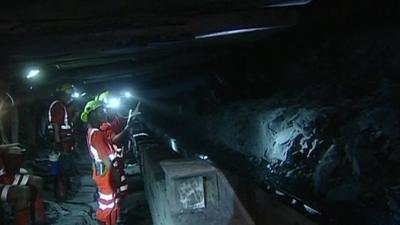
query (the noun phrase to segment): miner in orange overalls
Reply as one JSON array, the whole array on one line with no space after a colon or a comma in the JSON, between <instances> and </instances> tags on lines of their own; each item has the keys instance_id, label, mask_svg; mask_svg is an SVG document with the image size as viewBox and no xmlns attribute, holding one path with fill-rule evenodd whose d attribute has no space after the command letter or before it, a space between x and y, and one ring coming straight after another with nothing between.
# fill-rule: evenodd
<instances>
[{"instance_id":1,"label":"miner in orange overalls","mask_svg":"<svg viewBox=\"0 0 400 225\"><path fill-rule=\"evenodd\" d=\"M126 176L124 170L124 164L125 166L124 157L124 153L123 148L127 143L130 137L130 130L132 123L136 116L142 114L138 111L140 104L139 104L133 113L126 119L120 116L116 112L112 112L112 110L107 111L107 122L105 122L101 125L100 130L104 132L108 140L112 142L113 146L116 151L117 155L117 162L114 167L118 168L119 172L121 176L121 184L118 190L118 198L122 199L127 196L128 190L128 185ZM106 91L97 96L96 99L106 104L109 100L109 93L110 92Z\"/></svg>"},{"instance_id":2,"label":"miner in orange overalls","mask_svg":"<svg viewBox=\"0 0 400 225\"><path fill-rule=\"evenodd\" d=\"M54 179L54 193L56 198L60 200L65 200L67 193L71 188L71 177L77 173L72 154L75 149L75 143L73 127L73 116L69 106L71 102L71 94L74 86L66 84L56 89L55 100L50 104L48 114L49 125L48 126L48 134L53 146L52 151L49 156L50 164L50 174Z\"/></svg>"},{"instance_id":3,"label":"miner in orange overalls","mask_svg":"<svg viewBox=\"0 0 400 225\"><path fill-rule=\"evenodd\" d=\"M98 208L96 212L96 218L105 225L115 225L117 220L119 208L117 202L117 189L119 186L120 176L117 169L113 167L113 163L116 162L116 152L113 147L111 142L107 138L104 132L100 131L100 127L106 120L106 113L101 101L94 100L87 103L81 116L81 120L88 123L87 140L90 155L92 159L92 166L93 170L92 175L98 189L99 198L98 199Z\"/></svg>"},{"instance_id":4,"label":"miner in orange overalls","mask_svg":"<svg viewBox=\"0 0 400 225\"><path fill-rule=\"evenodd\" d=\"M21 158L22 151L24 150L20 148L18 143L0 145L0 192L1 200L0 205L6 203L11 205L14 211L15 225L28 225L31 221L37 224L44 224L47 222L42 195L43 179L39 177L27 174L26 171L20 170L19 165L9 165L10 160L14 164L16 158Z\"/></svg>"}]
</instances>

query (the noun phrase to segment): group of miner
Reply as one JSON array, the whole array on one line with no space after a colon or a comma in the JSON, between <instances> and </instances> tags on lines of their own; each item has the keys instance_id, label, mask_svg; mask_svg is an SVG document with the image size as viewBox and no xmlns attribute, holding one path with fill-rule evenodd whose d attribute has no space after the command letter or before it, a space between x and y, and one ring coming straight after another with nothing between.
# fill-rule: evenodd
<instances>
[{"instance_id":1,"label":"group of miner","mask_svg":"<svg viewBox=\"0 0 400 225\"><path fill-rule=\"evenodd\" d=\"M76 138L78 130L74 125L81 120L79 124L83 124L86 131L86 144L91 159L92 177L97 189L97 201L96 218L99 224L112 225L119 223L121 208L121 203L126 197L128 189L127 177L124 171L124 148L130 136L130 132L137 116L140 115L138 102L136 109L129 111L129 116L123 116L105 107L109 97L108 91L102 93L89 100L81 110L72 102L71 93L73 86L64 85L56 89L53 95L53 101L49 103L46 136L51 148L48 158L48 174L53 184L54 198L58 201L62 202L66 200L72 190L71 178L75 175L80 173L74 162L77 155L78 144ZM43 198L43 178L31 174L26 170L20 167L23 153L27 150L19 143L2 143L0 147L0 184L1 204L8 204L12 210L14 225L45 224L50 224L46 216Z\"/></svg>"}]
</instances>

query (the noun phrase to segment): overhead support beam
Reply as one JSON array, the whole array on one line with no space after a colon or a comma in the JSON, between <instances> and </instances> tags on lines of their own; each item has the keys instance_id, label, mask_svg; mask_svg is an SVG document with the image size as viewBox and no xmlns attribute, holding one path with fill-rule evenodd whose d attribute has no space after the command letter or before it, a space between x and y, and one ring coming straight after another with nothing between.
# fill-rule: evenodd
<instances>
[{"instance_id":1,"label":"overhead support beam","mask_svg":"<svg viewBox=\"0 0 400 225\"><path fill-rule=\"evenodd\" d=\"M87 0L83 1L79 0L58 1L50 0L41 0L39 5L37 1L28 0L3 0L0 10L0 21L58 21L65 20L76 21L93 18L99 19L114 17L126 17L143 13L148 14L152 13L159 14L169 13L174 14L181 12L192 12L196 13L230 11L235 11L241 9L255 9L270 5L275 5L279 3L287 3L296 4L297 1L301 3L307 0L235 0L171 0L167 1L151 0L120 0L116 1L102 0Z\"/></svg>"},{"instance_id":2,"label":"overhead support beam","mask_svg":"<svg viewBox=\"0 0 400 225\"><path fill-rule=\"evenodd\" d=\"M61 70L68 69L72 69L91 66L95 66L109 64L125 61L133 62L135 59L133 56L128 54L129 55L125 55L107 56L103 57L83 58L79 58L66 61L54 62L49 62L53 64L54 64L56 68Z\"/></svg>"},{"instance_id":3,"label":"overhead support beam","mask_svg":"<svg viewBox=\"0 0 400 225\"><path fill-rule=\"evenodd\" d=\"M312 0L269 0L265 6L266 7L271 7L269 8L278 7L286 7L301 6L306 5L312 2Z\"/></svg>"},{"instance_id":4,"label":"overhead support beam","mask_svg":"<svg viewBox=\"0 0 400 225\"><path fill-rule=\"evenodd\" d=\"M291 9L283 10L273 10L260 9L252 11L239 11L216 14L190 15L147 15L147 17L131 17L117 27L114 22L125 18L98 19L98 21L91 19L76 21L47 21L31 23L20 23L15 27L2 23L0 28L2 55L8 55L15 61L29 61L42 58L52 58L56 61L66 55L74 56L85 55L103 55L130 54L170 45L177 46L178 42L194 43L195 36L204 34L236 29L244 29L258 27L268 27L272 28L295 25L297 18L296 10ZM97 64L94 60L87 59L81 64ZM67 61L65 66L59 61L60 66L72 67ZM72 63L80 64L76 60ZM273 28L267 32L273 32Z\"/></svg>"}]
</instances>

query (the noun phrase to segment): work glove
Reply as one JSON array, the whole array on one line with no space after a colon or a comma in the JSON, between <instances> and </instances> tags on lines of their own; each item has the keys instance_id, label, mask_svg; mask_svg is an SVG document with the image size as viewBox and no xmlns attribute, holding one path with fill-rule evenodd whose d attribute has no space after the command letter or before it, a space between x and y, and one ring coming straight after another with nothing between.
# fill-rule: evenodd
<instances>
[{"instance_id":1,"label":"work glove","mask_svg":"<svg viewBox=\"0 0 400 225\"><path fill-rule=\"evenodd\" d=\"M7 150L8 150L13 147L19 147L20 144L18 143L13 143L9 144L1 144L0 147L0 151Z\"/></svg>"},{"instance_id":2,"label":"work glove","mask_svg":"<svg viewBox=\"0 0 400 225\"><path fill-rule=\"evenodd\" d=\"M117 168L112 167L111 169L111 173L112 183L115 189L116 188L117 188L121 186L121 175Z\"/></svg>"},{"instance_id":3,"label":"work glove","mask_svg":"<svg viewBox=\"0 0 400 225\"><path fill-rule=\"evenodd\" d=\"M139 107L140 109L141 102L138 102L137 106L136 104L135 110L130 109L129 112L129 114L126 127L128 129L132 127L134 123L134 121L138 115L141 115L141 112L139 112Z\"/></svg>"},{"instance_id":4,"label":"work glove","mask_svg":"<svg viewBox=\"0 0 400 225\"><path fill-rule=\"evenodd\" d=\"M26 149L23 149L17 146L13 146L15 147L10 147L8 150L7 154L21 155L25 153L26 151Z\"/></svg>"}]
</instances>

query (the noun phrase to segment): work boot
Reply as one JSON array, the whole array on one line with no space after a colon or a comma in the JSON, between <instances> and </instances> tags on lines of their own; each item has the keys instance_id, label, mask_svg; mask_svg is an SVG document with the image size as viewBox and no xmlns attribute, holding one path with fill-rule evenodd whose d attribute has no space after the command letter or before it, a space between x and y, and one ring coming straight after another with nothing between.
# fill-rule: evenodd
<instances>
[{"instance_id":1,"label":"work boot","mask_svg":"<svg viewBox=\"0 0 400 225\"><path fill-rule=\"evenodd\" d=\"M45 212L44 203L43 198L41 196L37 196L34 203L35 212L35 216L38 222L38 224L46 224L47 220Z\"/></svg>"},{"instance_id":2,"label":"work boot","mask_svg":"<svg viewBox=\"0 0 400 225\"><path fill-rule=\"evenodd\" d=\"M30 214L30 212L29 207L28 209L20 210L16 211L15 214L15 225L29 225L31 219Z\"/></svg>"}]
</instances>

